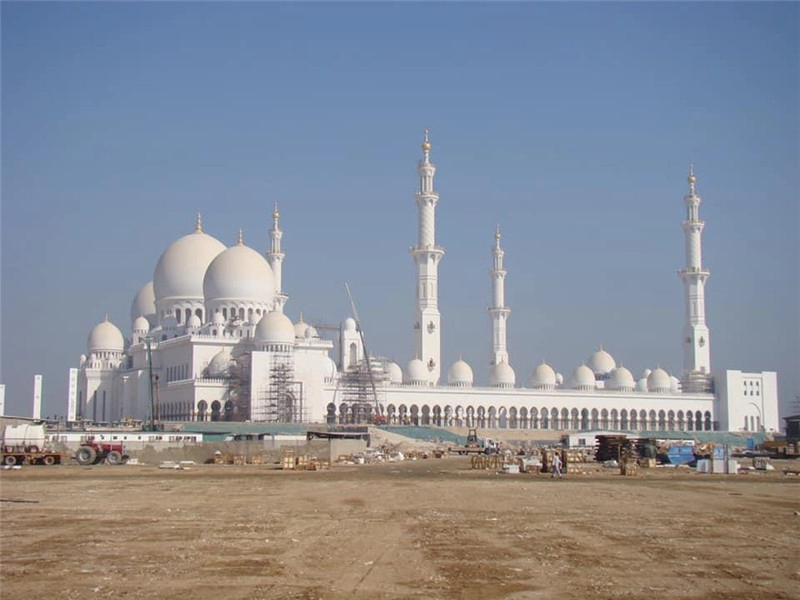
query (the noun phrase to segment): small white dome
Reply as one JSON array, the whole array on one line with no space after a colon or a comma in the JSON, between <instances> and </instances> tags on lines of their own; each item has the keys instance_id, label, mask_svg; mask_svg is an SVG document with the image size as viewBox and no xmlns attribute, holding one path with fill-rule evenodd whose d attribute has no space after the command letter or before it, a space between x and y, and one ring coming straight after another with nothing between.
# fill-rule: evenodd
<instances>
[{"instance_id":1,"label":"small white dome","mask_svg":"<svg viewBox=\"0 0 800 600\"><path fill-rule=\"evenodd\" d=\"M556 381L557 385L563 385L564 381L564 378L562 374L557 372L556 375Z\"/></svg>"},{"instance_id":2,"label":"small white dome","mask_svg":"<svg viewBox=\"0 0 800 600\"><path fill-rule=\"evenodd\" d=\"M93 353L105 351L120 352L124 350L124 338L122 332L112 323L108 319L107 314L103 321L93 327L88 337L87 344L88 353Z\"/></svg>"},{"instance_id":3,"label":"small white dome","mask_svg":"<svg viewBox=\"0 0 800 600\"><path fill-rule=\"evenodd\" d=\"M203 279L202 289L206 303L218 301L248 301L262 303L272 303L275 293L275 285L273 273L266 260L260 253L245 245L240 238L239 243L225 250L216 256L209 265Z\"/></svg>"},{"instance_id":4,"label":"small white dome","mask_svg":"<svg viewBox=\"0 0 800 600\"><path fill-rule=\"evenodd\" d=\"M335 379L337 372L337 368L335 362L327 355L323 355L323 361L324 377L332 379Z\"/></svg>"},{"instance_id":5,"label":"small white dome","mask_svg":"<svg viewBox=\"0 0 800 600\"><path fill-rule=\"evenodd\" d=\"M587 365L581 365L573 372L570 383L572 388L586 390L595 388L595 379L593 371Z\"/></svg>"},{"instance_id":6,"label":"small white dome","mask_svg":"<svg viewBox=\"0 0 800 600\"><path fill-rule=\"evenodd\" d=\"M193 329L200 328L202 325L200 318L195 314L192 314L189 319L187 325L187 327Z\"/></svg>"},{"instance_id":7,"label":"small white dome","mask_svg":"<svg viewBox=\"0 0 800 600\"><path fill-rule=\"evenodd\" d=\"M632 374L628 369L621 365L612 371L608 385L610 389L622 391L633 391L636 384Z\"/></svg>"},{"instance_id":8,"label":"small white dome","mask_svg":"<svg viewBox=\"0 0 800 600\"><path fill-rule=\"evenodd\" d=\"M356 331L356 323L354 319L348 317L348 318L344 320L343 327L344 331Z\"/></svg>"},{"instance_id":9,"label":"small white dome","mask_svg":"<svg viewBox=\"0 0 800 600\"><path fill-rule=\"evenodd\" d=\"M415 358L408 363L406 373L407 382L413 384L423 384L428 382L428 373L424 363L420 358Z\"/></svg>"},{"instance_id":10,"label":"small white dome","mask_svg":"<svg viewBox=\"0 0 800 600\"><path fill-rule=\"evenodd\" d=\"M661 393L669 393L671 386L670 376L667 372L660 368L657 368L651 372L647 379L648 392Z\"/></svg>"},{"instance_id":11,"label":"small white dome","mask_svg":"<svg viewBox=\"0 0 800 600\"><path fill-rule=\"evenodd\" d=\"M150 323L146 317L139 315L133 322L133 331L136 333L147 333L150 329Z\"/></svg>"},{"instance_id":12,"label":"small white dome","mask_svg":"<svg viewBox=\"0 0 800 600\"><path fill-rule=\"evenodd\" d=\"M156 323L156 318L155 295L153 282L151 281L142 286L132 301L130 312L131 316L131 322L135 321L137 317L142 316L146 318L151 324L148 328Z\"/></svg>"},{"instance_id":13,"label":"small white dome","mask_svg":"<svg viewBox=\"0 0 800 600\"><path fill-rule=\"evenodd\" d=\"M640 392L648 392L647 378L644 378L644 377L639 379L636 383L635 391Z\"/></svg>"},{"instance_id":14,"label":"small white dome","mask_svg":"<svg viewBox=\"0 0 800 600\"><path fill-rule=\"evenodd\" d=\"M304 337L308 340L319 339L319 335L317 331L313 326L309 325L306 329L304 333Z\"/></svg>"},{"instance_id":15,"label":"small white dome","mask_svg":"<svg viewBox=\"0 0 800 600\"><path fill-rule=\"evenodd\" d=\"M557 377L556 373L552 367L543 361L542 363L535 368L531 377L530 384L532 388L539 389L551 389L555 387L557 383Z\"/></svg>"},{"instance_id":16,"label":"small white dome","mask_svg":"<svg viewBox=\"0 0 800 600\"><path fill-rule=\"evenodd\" d=\"M643 378L648 378L652 372L652 370L648 368L644 369L642 377Z\"/></svg>"},{"instance_id":17,"label":"small white dome","mask_svg":"<svg viewBox=\"0 0 800 600\"><path fill-rule=\"evenodd\" d=\"M168 315L162 320L162 324L164 329L174 329L178 324L177 319L175 315Z\"/></svg>"},{"instance_id":18,"label":"small white dome","mask_svg":"<svg viewBox=\"0 0 800 600\"><path fill-rule=\"evenodd\" d=\"M593 353L589 359L587 365L595 375L607 375L616 368L616 363L613 357L601 346L600 349Z\"/></svg>"},{"instance_id":19,"label":"small white dome","mask_svg":"<svg viewBox=\"0 0 800 600\"><path fill-rule=\"evenodd\" d=\"M385 370L391 384L401 384L403 380L403 375L401 367L395 362L388 362Z\"/></svg>"},{"instance_id":20,"label":"small white dome","mask_svg":"<svg viewBox=\"0 0 800 600\"><path fill-rule=\"evenodd\" d=\"M295 337L298 339L304 339L307 328L308 329L309 325L303 321L303 316L301 314L298 322L294 325Z\"/></svg>"},{"instance_id":21,"label":"small white dome","mask_svg":"<svg viewBox=\"0 0 800 600\"><path fill-rule=\"evenodd\" d=\"M207 372L209 377L223 377L228 375L230 368L234 363L231 355L229 349L223 349L214 356L207 367Z\"/></svg>"},{"instance_id":22,"label":"small white dome","mask_svg":"<svg viewBox=\"0 0 800 600\"><path fill-rule=\"evenodd\" d=\"M283 313L276 311L272 311L264 315L258 323L255 333L255 342L263 344L289 344L293 345L295 340L295 333L294 326L289 318Z\"/></svg>"},{"instance_id":23,"label":"small white dome","mask_svg":"<svg viewBox=\"0 0 800 600\"><path fill-rule=\"evenodd\" d=\"M680 393L681 391L681 385L680 381L677 377L673 376L670 376L671 385L670 388L670 392L673 393Z\"/></svg>"},{"instance_id":24,"label":"small white dome","mask_svg":"<svg viewBox=\"0 0 800 600\"><path fill-rule=\"evenodd\" d=\"M194 232L184 236L172 243L161 255L154 271L153 288L155 300L167 298L203 300L203 287L204 277L209 266L216 256L225 250L225 245L215 238L206 234L201 230L199 219Z\"/></svg>"},{"instance_id":25,"label":"small white dome","mask_svg":"<svg viewBox=\"0 0 800 600\"><path fill-rule=\"evenodd\" d=\"M222 313L222 312L218 310L213 315L212 320L212 324L217 325L224 325L225 323L225 318Z\"/></svg>"},{"instance_id":26,"label":"small white dome","mask_svg":"<svg viewBox=\"0 0 800 600\"><path fill-rule=\"evenodd\" d=\"M458 386L471 386L473 383L473 372L470 366L466 362L461 359L459 359L451 366L448 372L448 381L449 385Z\"/></svg>"},{"instance_id":27,"label":"small white dome","mask_svg":"<svg viewBox=\"0 0 800 600\"><path fill-rule=\"evenodd\" d=\"M513 387L515 384L515 373L512 367L504 361L502 361L491 367L489 377L489 385L495 387Z\"/></svg>"}]
</instances>

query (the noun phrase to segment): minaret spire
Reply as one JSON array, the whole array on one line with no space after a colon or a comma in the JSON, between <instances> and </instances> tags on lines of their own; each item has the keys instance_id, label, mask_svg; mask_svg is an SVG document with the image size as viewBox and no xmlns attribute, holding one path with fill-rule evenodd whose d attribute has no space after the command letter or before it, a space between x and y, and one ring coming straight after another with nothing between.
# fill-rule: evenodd
<instances>
[{"instance_id":1,"label":"minaret spire","mask_svg":"<svg viewBox=\"0 0 800 600\"><path fill-rule=\"evenodd\" d=\"M280 215L278 207L278 203L276 200L272 214L273 224L269 232L270 238L270 248L266 256L274 277L276 293L275 298L275 310L282 312L288 297L282 290L282 263L285 255L281 249L281 241L283 233L279 226L279 219Z\"/></svg>"},{"instance_id":2,"label":"minaret spire","mask_svg":"<svg viewBox=\"0 0 800 600\"><path fill-rule=\"evenodd\" d=\"M713 391L713 380L711 376L709 330L705 320L705 309L704 286L711 272L702 265L702 233L705 223L699 217L699 206L702 200L695 190L696 178L693 166L690 162L687 180L690 189L684 198L687 213L682 225L685 236L685 267L678 272L684 283L686 320L684 326L683 339L684 369L682 381L682 390L688 392Z\"/></svg>"},{"instance_id":3,"label":"minaret spire","mask_svg":"<svg viewBox=\"0 0 800 600\"><path fill-rule=\"evenodd\" d=\"M493 267L489 272L492 284L492 305L487 309L492 320L492 339L491 366L496 365L502 362L509 364L506 340L506 325L511 309L505 306L504 295L504 280L507 272L503 266L503 260L504 252L501 247L501 236L499 223L494 234L495 243L492 250L493 260Z\"/></svg>"},{"instance_id":4,"label":"minaret spire","mask_svg":"<svg viewBox=\"0 0 800 600\"><path fill-rule=\"evenodd\" d=\"M423 157L418 165L419 189L414 196L418 209L418 244L409 250L416 264L417 280L415 322L415 354L427 365L430 385L436 385L440 377L441 350L440 317L438 306L438 265L445 251L435 243L435 209L440 195L434 190L433 183L436 167L430 160L431 144L429 138L429 132L426 128L422 145Z\"/></svg>"},{"instance_id":5,"label":"minaret spire","mask_svg":"<svg viewBox=\"0 0 800 600\"><path fill-rule=\"evenodd\" d=\"M196 223L195 232L198 233L202 233L202 222L201 213L198 211L196 214Z\"/></svg>"}]
</instances>

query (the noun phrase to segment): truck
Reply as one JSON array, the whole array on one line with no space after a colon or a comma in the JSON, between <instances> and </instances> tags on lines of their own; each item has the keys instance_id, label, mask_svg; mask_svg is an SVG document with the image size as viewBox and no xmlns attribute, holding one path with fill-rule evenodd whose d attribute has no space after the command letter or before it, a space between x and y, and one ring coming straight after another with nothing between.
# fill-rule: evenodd
<instances>
[{"instance_id":1,"label":"truck","mask_svg":"<svg viewBox=\"0 0 800 600\"><path fill-rule=\"evenodd\" d=\"M498 444L490 438L479 439L476 428L470 428L468 434L467 439L465 444L448 448L450 452L461 455L478 454L492 454L498 452Z\"/></svg>"},{"instance_id":2,"label":"truck","mask_svg":"<svg viewBox=\"0 0 800 600\"><path fill-rule=\"evenodd\" d=\"M7 467L26 464L33 465L53 465L62 463L62 455L48 447L44 425L38 424L22 424L18 425L8 425L4 428L2 438L2 452L0 456L0 462Z\"/></svg>"},{"instance_id":3,"label":"truck","mask_svg":"<svg viewBox=\"0 0 800 600\"><path fill-rule=\"evenodd\" d=\"M92 436L87 441L82 442L75 455L75 460L82 465L89 465L98 464L104 461L112 465L124 464L128 461L129 457L124 451L122 443L112 443L100 441L96 441Z\"/></svg>"}]
</instances>

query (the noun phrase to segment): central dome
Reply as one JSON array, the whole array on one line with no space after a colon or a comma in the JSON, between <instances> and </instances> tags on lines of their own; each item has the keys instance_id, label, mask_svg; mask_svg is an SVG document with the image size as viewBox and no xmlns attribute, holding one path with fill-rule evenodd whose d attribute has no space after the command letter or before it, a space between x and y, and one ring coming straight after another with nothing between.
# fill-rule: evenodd
<instances>
[{"instance_id":1,"label":"central dome","mask_svg":"<svg viewBox=\"0 0 800 600\"><path fill-rule=\"evenodd\" d=\"M202 288L207 303L221 300L240 301L250 301L260 303L272 303L275 293L275 283L272 271L265 258L258 252L244 245L240 238L239 243L218 254L211 262L204 276Z\"/></svg>"},{"instance_id":2,"label":"central dome","mask_svg":"<svg viewBox=\"0 0 800 600\"><path fill-rule=\"evenodd\" d=\"M203 300L203 288L204 276L208 267L215 257L225 250L225 246L217 239L203 232L198 219L197 227L194 232L184 236L172 243L163 253L159 259L154 272L153 283L154 296L156 301L167 298Z\"/></svg>"},{"instance_id":3,"label":"central dome","mask_svg":"<svg viewBox=\"0 0 800 600\"><path fill-rule=\"evenodd\" d=\"M110 322L106 316L104 320L93 327L88 337L87 344L88 353L94 353L107 351L114 352L120 352L124 350L124 339L122 333L114 324Z\"/></svg>"}]
</instances>

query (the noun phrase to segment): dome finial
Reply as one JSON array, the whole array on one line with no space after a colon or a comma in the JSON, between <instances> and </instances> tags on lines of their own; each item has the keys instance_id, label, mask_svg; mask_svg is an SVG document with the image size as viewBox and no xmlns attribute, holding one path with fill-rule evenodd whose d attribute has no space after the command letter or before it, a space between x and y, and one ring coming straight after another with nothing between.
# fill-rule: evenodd
<instances>
[{"instance_id":1,"label":"dome finial","mask_svg":"<svg viewBox=\"0 0 800 600\"><path fill-rule=\"evenodd\" d=\"M196 222L195 233L202 233L202 220L201 213L198 211L196 214Z\"/></svg>"},{"instance_id":2,"label":"dome finial","mask_svg":"<svg viewBox=\"0 0 800 600\"><path fill-rule=\"evenodd\" d=\"M500 226L499 223L496 225L495 238L495 239L499 241L501 238Z\"/></svg>"},{"instance_id":3,"label":"dome finial","mask_svg":"<svg viewBox=\"0 0 800 600\"><path fill-rule=\"evenodd\" d=\"M280 217L280 215L278 207L278 203L276 200L274 204L273 218L276 220Z\"/></svg>"},{"instance_id":4,"label":"dome finial","mask_svg":"<svg viewBox=\"0 0 800 600\"><path fill-rule=\"evenodd\" d=\"M431 145L429 139L429 129L425 127L424 132L424 140L422 145L422 149L425 154L429 153L431 149Z\"/></svg>"},{"instance_id":5,"label":"dome finial","mask_svg":"<svg viewBox=\"0 0 800 600\"><path fill-rule=\"evenodd\" d=\"M238 234L238 238L237 243L238 245L242 245L244 244L243 237L243 231L240 227Z\"/></svg>"},{"instance_id":6,"label":"dome finial","mask_svg":"<svg viewBox=\"0 0 800 600\"><path fill-rule=\"evenodd\" d=\"M690 193L694 194L695 190L696 177L694 173L693 165L690 161L689 166L689 174L687 180L690 189Z\"/></svg>"}]
</instances>

